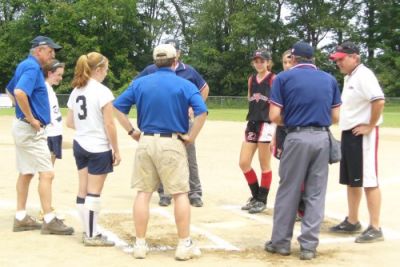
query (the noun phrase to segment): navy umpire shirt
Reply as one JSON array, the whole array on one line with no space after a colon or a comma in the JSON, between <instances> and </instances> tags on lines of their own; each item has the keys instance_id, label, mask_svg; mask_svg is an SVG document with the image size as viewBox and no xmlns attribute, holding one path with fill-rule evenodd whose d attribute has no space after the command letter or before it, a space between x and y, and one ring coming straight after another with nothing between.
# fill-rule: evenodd
<instances>
[{"instance_id":1,"label":"navy umpire shirt","mask_svg":"<svg viewBox=\"0 0 400 267\"><path fill-rule=\"evenodd\" d=\"M277 75L273 83L270 99L271 103L282 108L282 112L284 114L284 125L288 127L303 126L329 126L332 124L331 109L341 105L340 93L336 79L331 75L323 71L317 69L315 65L311 64L299 64L286 71L282 72Z\"/></svg>"}]
</instances>

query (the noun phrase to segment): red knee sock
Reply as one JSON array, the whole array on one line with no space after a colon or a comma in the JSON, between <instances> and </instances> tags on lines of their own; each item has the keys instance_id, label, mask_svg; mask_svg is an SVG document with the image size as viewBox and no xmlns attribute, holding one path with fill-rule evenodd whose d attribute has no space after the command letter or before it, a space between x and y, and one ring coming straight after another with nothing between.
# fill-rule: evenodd
<instances>
[{"instance_id":1,"label":"red knee sock","mask_svg":"<svg viewBox=\"0 0 400 267\"><path fill-rule=\"evenodd\" d=\"M253 199L254 198L257 198L259 187L258 183L257 176L253 169L251 169L251 170L245 173L244 174L244 175L246 179L252 194Z\"/></svg>"},{"instance_id":2,"label":"red knee sock","mask_svg":"<svg viewBox=\"0 0 400 267\"><path fill-rule=\"evenodd\" d=\"M271 184L272 178L272 171L267 171L269 172L263 172L261 178L261 187L268 189L269 189Z\"/></svg>"},{"instance_id":3,"label":"red knee sock","mask_svg":"<svg viewBox=\"0 0 400 267\"><path fill-rule=\"evenodd\" d=\"M245 179L246 177L247 182L250 186L250 184L258 183L257 178L257 176L254 170L252 168L251 170L245 173L244 172Z\"/></svg>"}]
</instances>

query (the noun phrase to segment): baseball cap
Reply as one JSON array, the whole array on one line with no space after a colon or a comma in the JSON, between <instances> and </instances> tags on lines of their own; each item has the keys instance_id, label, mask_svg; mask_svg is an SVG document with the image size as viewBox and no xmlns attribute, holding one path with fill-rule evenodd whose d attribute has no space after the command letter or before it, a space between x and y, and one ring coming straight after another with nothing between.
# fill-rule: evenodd
<instances>
[{"instance_id":1,"label":"baseball cap","mask_svg":"<svg viewBox=\"0 0 400 267\"><path fill-rule=\"evenodd\" d=\"M291 54L296 56L300 56L306 58L312 58L314 54L314 50L312 46L307 43L303 41L299 41L292 46Z\"/></svg>"},{"instance_id":2,"label":"baseball cap","mask_svg":"<svg viewBox=\"0 0 400 267\"><path fill-rule=\"evenodd\" d=\"M33 48L43 45L47 45L55 50L59 50L63 48L62 47L56 43L50 38L45 36L37 36L31 41L32 47Z\"/></svg>"},{"instance_id":3,"label":"baseball cap","mask_svg":"<svg viewBox=\"0 0 400 267\"><path fill-rule=\"evenodd\" d=\"M270 54L264 49L260 49L255 51L254 52L252 58L253 60L257 58L260 58L266 60L270 60L271 58Z\"/></svg>"},{"instance_id":4,"label":"baseball cap","mask_svg":"<svg viewBox=\"0 0 400 267\"><path fill-rule=\"evenodd\" d=\"M359 48L352 42L351 41L347 41L339 45L335 48L335 52L330 55L329 58L334 61L345 57L346 56L350 54L359 54L360 52Z\"/></svg>"},{"instance_id":5,"label":"baseball cap","mask_svg":"<svg viewBox=\"0 0 400 267\"><path fill-rule=\"evenodd\" d=\"M178 40L174 39L169 39L165 41L164 44L170 44L177 50L181 49L180 48L180 45Z\"/></svg>"},{"instance_id":6,"label":"baseball cap","mask_svg":"<svg viewBox=\"0 0 400 267\"><path fill-rule=\"evenodd\" d=\"M161 59L166 59L175 58L176 56L176 49L170 44L160 44L154 48L153 54L153 58L154 60Z\"/></svg>"}]
</instances>

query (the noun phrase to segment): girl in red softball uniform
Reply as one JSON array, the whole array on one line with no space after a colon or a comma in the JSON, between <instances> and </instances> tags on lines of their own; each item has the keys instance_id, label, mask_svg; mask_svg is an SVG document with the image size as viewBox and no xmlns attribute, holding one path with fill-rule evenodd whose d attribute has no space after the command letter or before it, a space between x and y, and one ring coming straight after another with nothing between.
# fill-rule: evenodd
<instances>
[{"instance_id":1,"label":"girl in red softball uniform","mask_svg":"<svg viewBox=\"0 0 400 267\"><path fill-rule=\"evenodd\" d=\"M269 98L272 82L275 76L271 71L273 65L270 54L266 50L263 49L254 51L251 64L257 73L250 76L248 80L248 92L249 110L246 118L248 122L245 132L245 137L242 145L240 154L239 165L246 179L251 192L251 196L246 204L242 208L242 210L248 210L249 213L258 213L263 211L266 207L267 198L272 178L271 165L270 166L271 156L270 144L275 130L275 125L270 122L269 115ZM254 155L257 150L261 171L261 180L259 184L257 176L251 165L252 160Z\"/></svg>"}]
</instances>

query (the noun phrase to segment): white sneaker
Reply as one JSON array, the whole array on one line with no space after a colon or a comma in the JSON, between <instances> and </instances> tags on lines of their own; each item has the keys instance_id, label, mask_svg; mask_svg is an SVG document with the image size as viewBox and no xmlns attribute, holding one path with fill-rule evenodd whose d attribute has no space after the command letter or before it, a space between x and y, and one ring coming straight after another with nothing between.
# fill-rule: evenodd
<instances>
[{"instance_id":1,"label":"white sneaker","mask_svg":"<svg viewBox=\"0 0 400 267\"><path fill-rule=\"evenodd\" d=\"M112 241L107 239L107 237L101 234L99 234L93 237L87 237L85 233L84 235L83 240L84 245L87 246L92 246L109 247L113 246L116 244Z\"/></svg>"},{"instance_id":2,"label":"white sneaker","mask_svg":"<svg viewBox=\"0 0 400 267\"><path fill-rule=\"evenodd\" d=\"M199 248L195 245L193 241L192 240L189 246L188 246L184 244L178 244L175 255L175 259L183 261L198 257L202 256L201 255L201 252Z\"/></svg>"},{"instance_id":3,"label":"white sneaker","mask_svg":"<svg viewBox=\"0 0 400 267\"><path fill-rule=\"evenodd\" d=\"M146 255L149 250L147 243L143 244L137 244L135 243L133 247L133 257L137 259L142 259L146 258Z\"/></svg>"}]
</instances>

